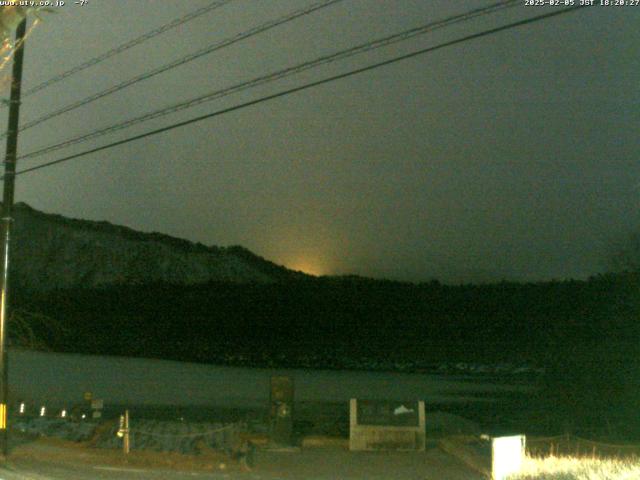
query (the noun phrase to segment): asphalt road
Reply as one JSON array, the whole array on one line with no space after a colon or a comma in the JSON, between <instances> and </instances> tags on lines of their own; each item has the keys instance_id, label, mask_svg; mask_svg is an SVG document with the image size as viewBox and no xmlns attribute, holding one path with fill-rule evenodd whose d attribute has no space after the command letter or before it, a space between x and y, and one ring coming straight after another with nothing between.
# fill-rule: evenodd
<instances>
[{"instance_id":1,"label":"asphalt road","mask_svg":"<svg viewBox=\"0 0 640 480\"><path fill-rule=\"evenodd\" d=\"M10 465L0 468L0 480L114 480L118 479L125 480L144 480L148 479L167 480L188 480L206 479L217 480L255 480L268 478L250 473L238 473L230 474L222 472L179 472L172 470L130 468L117 466L99 465L94 466L79 464L74 465L68 464L53 464L49 462L30 461L26 463L22 462L18 465Z\"/></svg>"},{"instance_id":2,"label":"asphalt road","mask_svg":"<svg viewBox=\"0 0 640 480\"><path fill-rule=\"evenodd\" d=\"M468 469L453 457L434 447L424 452L352 452L336 449L318 449L294 452L257 452L253 471L180 471L164 469L130 467L121 465L91 464L82 462L64 463L48 460L44 461L33 457L10 461L0 468L0 480L144 480L148 479L167 480L195 480L199 479L226 480L413 480L482 480L482 476Z\"/></svg>"}]
</instances>

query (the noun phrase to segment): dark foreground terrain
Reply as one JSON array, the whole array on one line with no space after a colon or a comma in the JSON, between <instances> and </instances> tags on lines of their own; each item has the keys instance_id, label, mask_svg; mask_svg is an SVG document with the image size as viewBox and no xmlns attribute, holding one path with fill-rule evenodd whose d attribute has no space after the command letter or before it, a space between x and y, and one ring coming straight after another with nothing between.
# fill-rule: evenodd
<instances>
[{"instance_id":1,"label":"dark foreground terrain","mask_svg":"<svg viewBox=\"0 0 640 480\"><path fill-rule=\"evenodd\" d=\"M190 286L161 284L112 286L98 289L51 290L44 292L16 291L12 342L64 352L170 359L220 365L270 368L345 369L426 373L498 375L526 369L537 373L538 394L526 405L514 405L510 413L490 412L494 417L519 415L522 428L534 426L550 434L571 433L613 439L640 439L640 421L634 411L640 399L640 276L632 273L604 275L581 281L448 286L437 283L411 284L352 277L296 278L270 283L210 283Z\"/></svg>"},{"instance_id":2,"label":"dark foreground terrain","mask_svg":"<svg viewBox=\"0 0 640 480\"><path fill-rule=\"evenodd\" d=\"M187 458L172 457L171 462L157 454L149 455L131 454L129 461L124 461L120 452L106 452L85 449L77 446L40 441L16 448L6 469L0 469L0 475L8 480L29 479L82 480L141 479L180 480L190 478L228 479L233 480L305 480L309 479L326 480L339 478L345 480L367 479L376 480L480 480L482 476L463 465L455 458L432 445L424 452L351 452L341 447L321 447L292 451L279 451L258 450L255 455L254 466L249 469L228 463L224 458L213 455L202 459L202 463L194 468L193 461Z\"/></svg>"},{"instance_id":3,"label":"dark foreground terrain","mask_svg":"<svg viewBox=\"0 0 640 480\"><path fill-rule=\"evenodd\" d=\"M12 447L9 459L0 475L8 480L41 479L164 479L200 478L249 480L358 479L388 480L399 479L436 479L464 480L483 478L439 447L437 439L446 431L465 429L472 432L476 427L470 422L445 414L433 414L428 425L428 444L425 452L349 452L347 436L306 435L297 430L296 445L291 447L271 447L265 435L249 433L252 447L248 455L239 457L228 452L223 448L211 448L200 442L195 442L197 449L186 454L176 451L184 446L179 435L160 449L158 444L133 449L126 457L121 450L121 439L115 438L113 429L109 426L112 422L84 423L42 418L24 419L14 424L12 431ZM161 423L152 431L168 440L172 430ZM147 422L131 428L150 428L151 424ZM61 437L74 437L76 441L65 440ZM49 435L35 434L39 431L47 431Z\"/></svg>"}]
</instances>

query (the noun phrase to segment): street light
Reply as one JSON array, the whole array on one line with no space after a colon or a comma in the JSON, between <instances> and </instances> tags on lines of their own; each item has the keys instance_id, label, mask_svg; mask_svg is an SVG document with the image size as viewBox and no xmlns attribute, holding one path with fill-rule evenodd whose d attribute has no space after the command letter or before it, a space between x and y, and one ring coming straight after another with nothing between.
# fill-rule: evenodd
<instances>
[{"instance_id":1,"label":"street light","mask_svg":"<svg viewBox=\"0 0 640 480\"><path fill-rule=\"evenodd\" d=\"M0 12L0 34L3 42L9 41L12 34L14 32L21 22L25 20L28 11L26 7L14 6L1 7L3 8Z\"/></svg>"}]
</instances>

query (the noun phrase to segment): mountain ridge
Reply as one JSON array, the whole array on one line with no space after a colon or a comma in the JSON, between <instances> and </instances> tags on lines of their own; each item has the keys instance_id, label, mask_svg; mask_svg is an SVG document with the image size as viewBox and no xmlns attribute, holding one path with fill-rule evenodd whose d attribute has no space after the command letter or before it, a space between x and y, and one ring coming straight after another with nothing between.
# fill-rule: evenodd
<instances>
[{"instance_id":1,"label":"mountain ridge","mask_svg":"<svg viewBox=\"0 0 640 480\"><path fill-rule=\"evenodd\" d=\"M237 283L268 283L307 277L305 273L293 271L269 261L240 246L221 247L204 245L157 232L147 233L104 221L95 221L69 218L62 215L42 212L24 203L17 203L14 208L15 223L13 231L11 269L12 281L21 286L36 290L47 290L65 288L92 288L104 286L153 283L162 282L189 285L214 281L225 281Z\"/></svg>"}]
</instances>

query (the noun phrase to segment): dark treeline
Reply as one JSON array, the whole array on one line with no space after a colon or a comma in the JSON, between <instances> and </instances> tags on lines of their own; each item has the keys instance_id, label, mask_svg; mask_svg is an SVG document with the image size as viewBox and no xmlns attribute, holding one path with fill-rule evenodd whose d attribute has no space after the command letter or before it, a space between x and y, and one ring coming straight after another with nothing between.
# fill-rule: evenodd
<instances>
[{"instance_id":1,"label":"dark treeline","mask_svg":"<svg viewBox=\"0 0 640 480\"><path fill-rule=\"evenodd\" d=\"M570 281L523 284L505 282L488 285L445 286L435 282L420 285L347 277L310 279L270 284L240 284L216 283L193 286L154 285L117 287L95 290L67 290L38 294L16 291L13 298L17 307L47 315L63 323L66 332L48 340L54 350L125 355L141 355L179 360L208 361L207 352L220 348L257 349L281 349L346 348L357 354L358 348L383 348L383 354L399 349L432 351L433 360L467 361L470 355L489 361L516 354L545 359L570 345L607 341L615 342L636 339L640 331L640 299L638 278L633 275L597 276L587 281Z\"/></svg>"}]
</instances>

